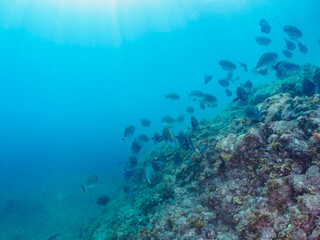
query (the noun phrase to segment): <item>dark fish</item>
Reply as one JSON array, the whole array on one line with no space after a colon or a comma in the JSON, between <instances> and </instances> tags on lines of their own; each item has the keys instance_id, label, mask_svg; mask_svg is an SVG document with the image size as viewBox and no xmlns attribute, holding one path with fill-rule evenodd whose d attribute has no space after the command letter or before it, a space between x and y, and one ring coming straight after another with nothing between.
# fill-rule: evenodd
<instances>
[{"instance_id":1,"label":"dark fish","mask_svg":"<svg viewBox=\"0 0 320 240\"><path fill-rule=\"evenodd\" d=\"M254 70L253 69L254 73L257 73L263 75L263 73L267 72L270 67L277 62L278 58L278 54L274 52L268 52L264 54L260 57L260 58Z\"/></svg>"},{"instance_id":2,"label":"dark fish","mask_svg":"<svg viewBox=\"0 0 320 240\"><path fill-rule=\"evenodd\" d=\"M225 79L222 79L217 82L223 87L228 87L230 85L229 81Z\"/></svg>"},{"instance_id":3,"label":"dark fish","mask_svg":"<svg viewBox=\"0 0 320 240\"><path fill-rule=\"evenodd\" d=\"M259 45L266 46L267 46L271 43L271 39L267 37L261 36L256 36L258 37L254 37L256 41Z\"/></svg>"},{"instance_id":4,"label":"dark fish","mask_svg":"<svg viewBox=\"0 0 320 240\"><path fill-rule=\"evenodd\" d=\"M149 142L149 137L145 134L140 134L138 138L138 142L139 141L143 143L145 143Z\"/></svg>"},{"instance_id":5,"label":"dark fish","mask_svg":"<svg viewBox=\"0 0 320 240\"><path fill-rule=\"evenodd\" d=\"M308 47L300 42L301 41L297 41L299 50L301 53L307 53L308 51Z\"/></svg>"},{"instance_id":6,"label":"dark fish","mask_svg":"<svg viewBox=\"0 0 320 240\"><path fill-rule=\"evenodd\" d=\"M124 133L124 138L132 137L133 136L135 131L135 127L133 125L129 125L125 128Z\"/></svg>"},{"instance_id":7,"label":"dark fish","mask_svg":"<svg viewBox=\"0 0 320 240\"><path fill-rule=\"evenodd\" d=\"M136 167L136 166L138 162L138 160L136 156L135 155L131 155L129 158L129 159L126 164L126 169L130 169Z\"/></svg>"},{"instance_id":8,"label":"dark fish","mask_svg":"<svg viewBox=\"0 0 320 240\"><path fill-rule=\"evenodd\" d=\"M205 84L209 83L212 79L214 77L210 75L205 75L204 80L205 80Z\"/></svg>"},{"instance_id":9,"label":"dark fish","mask_svg":"<svg viewBox=\"0 0 320 240\"><path fill-rule=\"evenodd\" d=\"M188 94L190 98L192 98L193 101L200 100L201 100L205 97L203 92L198 90L195 90L193 91L189 94Z\"/></svg>"},{"instance_id":10,"label":"dark fish","mask_svg":"<svg viewBox=\"0 0 320 240\"><path fill-rule=\"evenodd\" d=\"M150 120L149 120L145 118L144 118L142 119L141 120L141 125L144 127L149 127L151 124Z\"/></svg>"},{"instance_id":11,"label":"dark fish","mask_svg":"<svg viewBox=\"0 0 320 240\"><path fill-rule=\"evenodd\" d=\"M184 145L186 141L186 137L184 133L185 132L180 131L177 137L178 142L180 146L183 146Z\"/></svg>"},{"instance_id":12,"label":"dark fish","mask_svg":"<svg viewBox=\"0 0 320 240\"><path fill-rule=\"evenodd\" d=\"M110 198L108 196L104 195L101 196L97 199L96 204L104 206L110 201Z\"/></svg>"},{"instance_id":13,"label":"dark fish","mask_svg":"<svg viewBox=\"0 0 320 240\"><path fill-rule=\"evenodd\" d=\"M225 90L227 97L231 97L232 96L232 92L228 89L225 89Z\"/></svg>"},{"instance_id":14,"label":"dark fish","mask_svg":"<svg viewBox=\"0 0 320 240\"><path fill-rule=\"evenodd\" d=\"M86 184L81 186L81 190L84 192L85 190L90 188L94 188L99 179L98 175L95 174L91 174L93 175L90 175L87 179L85 183Z\"/></svg>"},{"instance_id":15,"label":"dark fish","mask_svg":"<svg viewBox=\"0 0 320 240\"><path fill-rule=\"evenodd\" d=\"M186 108L186 112L190 114L193 114L194 112L194 108L191 106L189 106Z\"/></svg>"},{"instance_id":16,"label":"dark fish","mask_svg":"<svg viewBox=\"0 0 320 240\"><path fill-rule=\"evenodd\" d=\"M246 64L241 62L239 62L240 66L242 67L245 72L249 71L248 70L248 68Z\"/></svg>"},{"instance_id":17,"label":"dark fish","mask_svg":"<svg viewBox=\"0 0 320 240\"><path fill-rule=\"evenodd\" d=\"M236 69L236 65L233 63L227 60L222 60L219 62L218 63L223 70L228 71L234 71Z\"/></svg>"},{"instance_id":18,"label":"dark fish","mask_svg":"<svg viewBox=\"0 0 320 240\"><path fill-rule=\"evenodd\" d=\"M317 40L319 44L320 44L320 40Z\"/></svg>"},{"instance_id":19,"label":"dark fish","mask_svg":"<svg viewBox=\"0 0 320 240\"><path fill-rule=\"evenodd\" d=\"M161 121L162 124L168 127L173 127L175 123L175 119L170 116L164 116Z\"/></svg>"},{"instance_id":20,"label":"dark fish","mask_svg":"<svg viewBox=\"0 0 320 240\"><path fill-rule=\"evenodd\" d=\"M204 98L200 103L204 104L205 106L212 107L216 107L217 105L217 98L214 96L210 94L205 94L205 97Z\"/></svg>"},{"instance_id":21,"label":"dark fish","mask_svg":"<svg viewBox=\"0 0 320 240\"><path fill-rule=\"evenodd\" d=\"M320 68L318 67L317 67L314 72L313 75L313 81L318 87L320 84Z\"/></svg>"},{"instance_id":22,"label":"dark fish","mask_svg":"<svg viewBox=\"0 0 320 240\"><path fill-rule=\"evenodd\" d=\"M164 137L165 142L172 142L174 141L174 137L171 131L168 127L165 127L162 131L163 139Z\"/></svg>"},{"instance_id":23,"label":"dark fish","mask_svg":"<svg viewBox=\"0 0 320 240\"><path fill-rule=\"evenodd\" d=\"M202 101L201 103L200 101L199 106L202 110L204 110L206 106L205 105Z\"/></svg>"},{"instance_id":24,"label":"dark fish","mask_svg":"<svg viewBox=\"0 0 320 240\"><path fill-rule=\"evenodd\" d=\"M289 51L285 49L282 49L282 52L284 56L288 58L292 58L293 56L293 54Z\"/></svg>"},{"instance_id":25,"label":"dark fish","mask_svg":"<svg viewBox=\"0 0 320 240\"><path fill-rule=\"evenodd\" d=\"M245 112L246 116L254 122L261 122L261 114L258 108L254 106L251 105L249 106L245 109Z\"/></svg>"},{"instance_id":26,"label":"dark fish","mask_svg":"<svg viewBox=\"0 0 320 240\"><path fill-rule=\"evenodd\" d=\"M199 126L197 119L193 116L191 116L191 125L194 130L199 130L200 129Z\"/></svg>"},{"instance_id":27,"label":"dark fish","mask_svg":"<svg viewBox=\"0 0 320 240\"><path fill-rule=\"evenodd\" d=\"M152 138L150 139L152 139L154 144L158 143L164 140L162 135L161 137L160 134L156 132L155 132Z\"/></svg>"},{"instance_id":28,"label":"dark fish","mask_svg":"<svg viewBox=\"0 0 320 240\"><path fill-rule=\"evenodd\" d=\"M315 92L316 91L316 87L315 84L306 78L304 78L302 82L302 90L304 94L308 96L312 96Z\"/></svg>"},{"instance_id":29,"label":"dark fish","mask_svg":"<svg viewBox=\"0 0 320 240\"><path fill-rule=\"evenodd\" d=\"M56 234L48 238L48 240L63 240L63 238L61 234Z\"/></svg>"},{"instance_id":30,"label":"dark fish","mask_svg":"<svg viewBox=\"0 0 320 240\"><path fill-rule=\"evenodd\" d=\"M286 49L290 51L292 51L296 49L296 44L295 46L294 42L291 41L286 39L285 37L284 39L286 43Z\"/></svg>"},{"instance_id":31,"label":"dark fish","mask_svg":"<svg viewBox=\"0 0 320 240\"><path fill-rule=\"evenodd\" d=\"M253 85L251 81L249 80L245 82L242 87L249 93L252 91Z\"/></svg>"},{"instance_id":32,"label":"dark fish","mask_svg":"<svg viewBox=\"0 0 320 240\"><path fill-rule=\"evenodd\" d=\"M83 238L84 232L83 234L83 229L81 226L79 229L79 240L82 240Z\"/></svg>"},{"instance_id":33,"label":"dark fish","mask_svg":"<svg viewBox=\"0 0 320 240\"><path fill-rule=\"evenodd\" d=\"M276 70L276 74L279 79L284 79L288 77L296 75L300 73L300 69L301 70L299 65L290 62L284 61L279 61L274 67L275 72Z\"/></svg>"},{"instance_id":34,"label":"dark fish","mask_svg":"<svg viewBox=\"0 0 320 240\"><path fill-rule=\"evenodd\" d=\"M242 100L241 101L246 103L248 99L248 92L245 92L247 91L243 89L245 88L239 87L238 87L236 91L237 98L236 98L232 101L234 102L238 100Z\"/></svg>"},{"instance_id":35,"label":"dark fish","mask_svg":"<svg viewBox=\"0 0 320 240\"><path fill-rule=\"evenodd\" d=\"M173 100L179 100L180 98L180 96L178 94L174 93L170 93L166 95L166 98Z\"/></svg>"},{"instance_id":36,"label":"dark fish","mask_svg":"<svg viewBox=\"0 0 320 240\"><path fill-rule=\"evenodd\" d=\"M287 35L292 39L297 39L302 37L303 35L301 31L296 27L291 25L285 25L284 27L279 23L280 26Z\"/></svg>"},{"instance_id":37,"label":"dark fish","mask_svg":"<svg viewBox=\"0 0 320 240\"><path fill-rule=\"evenodd\" d=\"M185 118L184 119L184 115L180 115L178 116L176 121L179 123L182 123L183 122Z\"/></svg>"},{"instance_id":38,"label":"dark fish","mask_svg":"<svg viewBox=\"0 0 320 240\"><path fill-rule=\"evenodd\" d=\"M271 29L271 27L265 19L261 19L260 22L261 32L269 34L267 33L270 33Z\"/></svg>"},{"instance_id":39,"label":"dark fish","mask_svg":"<svg viewBox=\"0 0 320 240\"><path fill-rule=\"evenodd\" d=\"M132 142L131 148L131 152L137 154L142 150L140 149L144 146L136 139Z\"/></svg>"}]
</instances>

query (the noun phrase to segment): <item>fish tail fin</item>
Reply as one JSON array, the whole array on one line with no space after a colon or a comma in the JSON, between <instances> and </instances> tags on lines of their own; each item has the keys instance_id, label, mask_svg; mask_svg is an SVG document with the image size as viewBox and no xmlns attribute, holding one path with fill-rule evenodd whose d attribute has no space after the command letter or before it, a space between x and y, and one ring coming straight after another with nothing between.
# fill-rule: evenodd
<instances>
[{"instance_id":1,"label":"fish tail fin","mask_svg":"<svg viewBox=\"0 0 320 240\"><path fill-rule=\"evenodd\" d=\"M82 192L85 192L85 188L82 184L81 188Z\"/></svg>"}]
</instances>

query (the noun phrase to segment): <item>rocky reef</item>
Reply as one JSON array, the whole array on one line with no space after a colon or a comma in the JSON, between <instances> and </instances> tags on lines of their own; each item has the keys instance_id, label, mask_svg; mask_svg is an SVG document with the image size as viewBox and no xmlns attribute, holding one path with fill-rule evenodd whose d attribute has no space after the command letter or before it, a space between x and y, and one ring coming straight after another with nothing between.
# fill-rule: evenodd
<instances>
[{"instance_id":1,"label":"rocky reef","mask_svg":"<svg viewBox=\"0 0 320 240\"><path fill-rule=\"evenodd\" d=\"M250 96L247 103L235 102L215 118L201 122L199 131L185 131L192 139L197 151L187 150L162 143L139 160L137 170L117 198L111 200L104 214L91 225L84 239L91 240L161 240L226 239L230 240L243 239L252 239L270 240L274 239L291 240L320 239L320 96L315 89L310 95L308 88L304 88L304 80L313 81L311 72L317 67L305 64L300 71L281 79L276 79L272 83L256 88ZM261 121L253 121L245 115L248 103L258 108L261 114ZM146 169L160 161L163 164L150 175L150 182L146 177Z\"/></svg>"}]
</instances>

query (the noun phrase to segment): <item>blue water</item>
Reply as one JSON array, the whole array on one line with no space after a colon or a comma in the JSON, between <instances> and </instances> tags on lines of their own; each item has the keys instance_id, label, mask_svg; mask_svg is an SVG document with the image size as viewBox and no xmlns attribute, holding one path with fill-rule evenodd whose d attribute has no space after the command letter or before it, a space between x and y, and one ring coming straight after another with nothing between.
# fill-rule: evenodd
<instances>
[{"instance_id":1,"label":"blue water","mask_svg":"<svg viewBox=\"0 0 320 240\"><path fill-rule=\"evenodd\" d=\"M295 25L305 33L301 41L309 47L308 55L295 51L293 61L299 64L308 62L319 65L320 47L316 40L320 38L319 0L310 0L306 3L298 0L238 1L229 0L187 1L106 0L84 1L63 0L57 1L0 1L0 211L0 232L4 232L0 239L11 239L21 236L25 239L43 239L60 231L70 231L69 236L76 236L78 227L87 223L86 218L97 216L101 210L94 204L97 193L81 194L79 187L91 173L96 173L101 177L97 189L112 195L123 183L122 169L130 154L130 141L122 142L123 130L129 123L137 126L136 134L145 133L151 136L154 131L161 131L160 119L165 115L177 116L184 113L186 117L186 123L173 129L174 133L189 126L189 119L184 110L189 104L195 107L195 115L199 120L214 116L233 100L225 96L224 89L216 82L226 74L218 65L216 60L227 59L236 63L242 61L253 67L261 55L268 51L277 51L283 60L282 52L284 34L278 23ZM218 108L202 110L188 98L186 93L198 89L215 95L219 102ZM260 35L259 22L261 18L266 18L272 27L271 35L272 43L269 47L258 46L252 36ZM238 67L235 75L240 76L242 84L249 79L256 85L273 79L274 75L255 77L250 73L246 74ZM181 101L175 102L165 99L165 94L176 91L181 97ZM153 122L149 129L143 129L139 123L145 116ZM8 200L13 200L17 203L14 210L7 212L5 207ZM84 218L75 225L70 224L74 213L80 214ZM213 74L213 79L208 85L204 85L204 74ZM34 225L43 224L43 230L34 230ZM230 86L233 93L238 84ZM63 226L57 225L57 218Z\"/></svg>"}]
</instances>

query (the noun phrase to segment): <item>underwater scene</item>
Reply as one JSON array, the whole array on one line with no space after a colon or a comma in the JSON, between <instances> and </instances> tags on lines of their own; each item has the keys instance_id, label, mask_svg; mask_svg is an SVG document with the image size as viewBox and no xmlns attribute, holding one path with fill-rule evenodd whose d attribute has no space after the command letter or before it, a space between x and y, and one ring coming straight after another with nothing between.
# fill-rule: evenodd
<instances>
[{"instance_id":1,"label":"underwater scene","mask_svg":"<svg viewBox=\"0 0 320 240\"><path fill-rule=\"evenodd\" d=\"M208 239L229 240L320 240L320 0L314 0L121 0L11 0L0 2L0 240L204 240Z\"/></svg>"}]
</instances>

